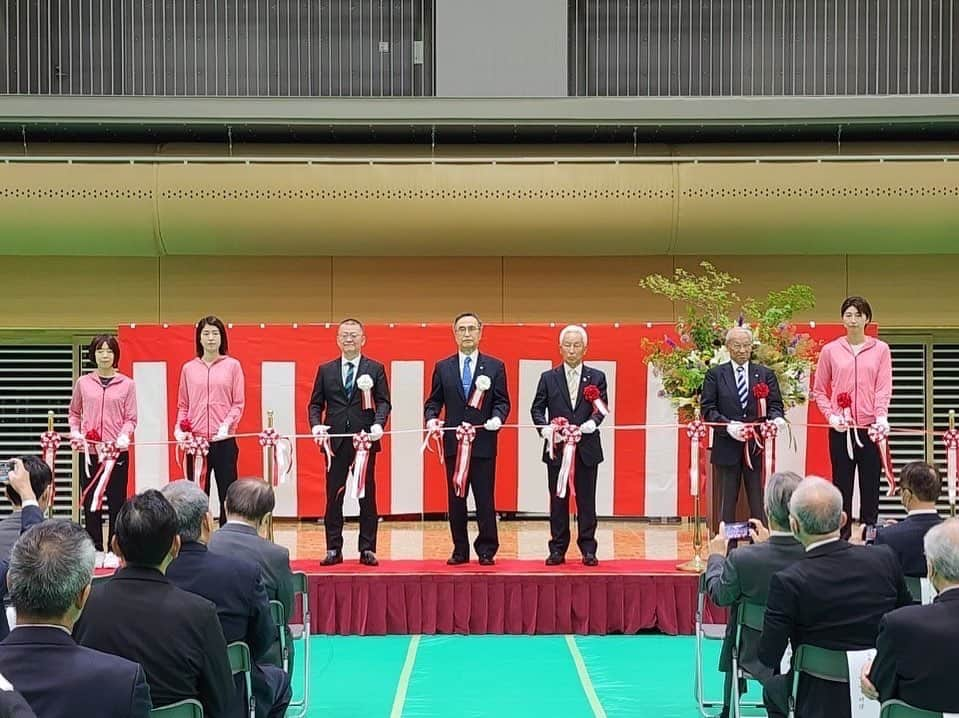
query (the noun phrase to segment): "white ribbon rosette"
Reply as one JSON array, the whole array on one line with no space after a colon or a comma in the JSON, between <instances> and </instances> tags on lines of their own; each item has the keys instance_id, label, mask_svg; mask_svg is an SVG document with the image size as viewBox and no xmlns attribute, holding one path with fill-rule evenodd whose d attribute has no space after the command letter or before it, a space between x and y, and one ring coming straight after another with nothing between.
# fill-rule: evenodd
<instances>
[{"instance_id":1,"label":"white ribbon rosette","mask_svg":"<svg viewBox=\"0 0 959 718\"><path fill-rule=\"evenodd\" d=\"M484 395L491 387L491 379L486 375L480 375L476 377L474 390L469 400L468 405L479 410L482 404Z\"/></svg>"},{"instance_id":2,"label":"white ribbon rosette","mask_svg":"<svg viewBox=\"0 0 959 718\"><path fill-rule=\"evenodd\" d=\"M361 391L362 403L362 409L373 409L374 406L372 394L372 390L374 383L369 374L364 374L359 376L356 382L356 387Z\"/></svg>"}]
</instances>

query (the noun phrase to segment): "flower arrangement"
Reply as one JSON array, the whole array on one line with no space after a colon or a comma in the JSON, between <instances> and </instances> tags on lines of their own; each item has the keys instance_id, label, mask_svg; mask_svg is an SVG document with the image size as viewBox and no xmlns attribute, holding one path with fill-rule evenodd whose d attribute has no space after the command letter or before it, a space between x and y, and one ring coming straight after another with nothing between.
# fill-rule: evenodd
<instances>
[{"instance_id":1,"label":"flower arrangement","mask_svg":"<svg viewBox=\"0 0 959 718\"><path fill-rule=\"evenodd\" d=\"M688 421L698 411L700 394L706 373L710 367L729 361L729 353L725 346L725 333L736 324L752 330L754 339L752 360L768 367L776 374L786 409L805 403L807 396L803 383L817 360L820 346L806 334L800 333L790 321L796 313L810 309L816 304L812 290L808 285L792 285L782 290L771 292L763 299L741 299L731 288L740 282L739 278L717 270L710 262L702 262L703 273L697 276L677 267L672 278L656 274L647 276L639 283L643 288L683 305L685 311L672 336L668 334L660 341L645 340L643 346L648 362L653 365L663 382L663 394L679 409L681 420Z\"/></svg>"}]
</instances>

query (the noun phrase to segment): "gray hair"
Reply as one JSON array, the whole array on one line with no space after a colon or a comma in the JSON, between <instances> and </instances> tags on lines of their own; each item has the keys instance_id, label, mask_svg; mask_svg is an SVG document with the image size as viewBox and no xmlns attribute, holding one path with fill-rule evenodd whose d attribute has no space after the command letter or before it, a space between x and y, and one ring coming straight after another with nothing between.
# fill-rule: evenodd
<instances>
[{"instance_id":1,"label":"gray hair","mask_svg":"<svg viewBox=\"0 0 959 718\"><path fill-rule=\"evenodd\" d=\"M959 519L953 518L944 521L927 532L924 538L924 549L927 560L933 567L938 575L950 583L959 583Z\"/></svg>"},{"instance_id":2,"label":"gray hair","mask_svg":"<svg viewBox=\"0 0 959 718\"><path fill-rule=\"evenodd\" d=\"M588 346L588 335L586 329L579 325L571 324L562 329L559 335L559 341L561 345L564 340L565 335L569 333L578 332L582 337L584 346Z\"/></svg>"},{"instance_id":3,"label":"gray hair","mask_svg":"<svg viewBox=\"0 0 959 718\"><path fill-rule=\"evenodd\" d=\"M842 512L842 494L832 483L820 477L810 476L799 483L790 500L790 514L795 517L803 533L812 536L825 535L841 530Z\"/></svg>"},{"instance_id":4,"label":"gray hair","mask_svg":"<svg viewBox=\"0 0 959 718\"><path fill-rule=\"evenodd\" d=\"M770 525L774 522L779 528L788 529L789 525L790 503L793 494L803 478L792 471L775 472L767 482L764 499L765 509Z\"/></svg>"},{"instance_id":5,"label":"gray hair","mask_svg":"<svg viewBox=\"0 0 959 718\"><path fill-rule=\"evenodd\" d=\"M725 339L725 343L729 342L732 335L737 333L741 333L747 335L751 343L754 341L754 337L752 331L748 328L744 326L736 326L731 328L726 332Z\"/></svg>"},{"instance_id":6,"label":"gray hair","mask_svg":"<svg viewBox=\"0 0 959 718\"><path fill-rule=\"evenodd\" d=\"M196 541L200 538L204 516L209 512L209 498L198 486L195 482L181 479L167 484L160 491L172 506L176 514L178 534L183 542Z\"/></svg>"},{"instance_id":7,"label":"gray hair","mask_svg":"<svg viewBox=\"0 0 959 718\"><path fill-rule=\"evenodd\" d=\"M95 562L95 548L86 531L68 519L46 520L20 535L11 552L8 576L11 600L17 612L25 616L54 619L63 618L86 586L91 583Z\"/></svg>"}]
</instances>

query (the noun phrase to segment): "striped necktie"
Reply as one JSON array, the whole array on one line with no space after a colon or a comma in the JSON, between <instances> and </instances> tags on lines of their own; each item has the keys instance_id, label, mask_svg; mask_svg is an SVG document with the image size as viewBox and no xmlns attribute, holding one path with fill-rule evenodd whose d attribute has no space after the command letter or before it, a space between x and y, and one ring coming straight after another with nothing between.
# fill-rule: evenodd
<instances>
[{"instance_id":1,"label":"striped necktie","mask_svg":"<svg viewBox=\"0 0 959 718\"><path fill-rule=\"evenodd\" d=\"M747 406L748 396L748 384L743 366L736 366L736 379L737 389L740 401L741 407L745 410Z\"/></svg>"}]
</instances>

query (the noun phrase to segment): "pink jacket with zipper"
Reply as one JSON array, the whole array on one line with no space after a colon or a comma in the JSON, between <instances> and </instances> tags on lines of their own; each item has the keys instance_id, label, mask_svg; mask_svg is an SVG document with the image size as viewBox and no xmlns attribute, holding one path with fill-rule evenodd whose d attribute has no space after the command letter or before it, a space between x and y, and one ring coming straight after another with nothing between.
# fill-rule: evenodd
<instances>
[{"instance_id":1,"label":"pink jacket with zipper","mask_svg":"<svg viewBox=\"0 0 959 718\"><path fill-rule=\"evenodd\" d=\"M887 417L892 394L892 371L890 347L884 342L869 336L857 355L844 336L826 344L823 348L818 361L812 395L822 413L828 419L832 415L842 415L837 400L839 393L848 392L852 400L851 412L853 422L860 426L867 426L875 422L878 417Z\"/></svg>"},{"instance_id":2,"label":"pink jacket with zipper","mask_svg":"<svg viewBox=\"0 0 959 718\"><path fill-rule=\"evenodd\" d=\"M85 434L91 430L97 431L103 441L115 441L120 434L125 434L132 439L137 423L137 408L135 384L133 380L118 372L105 388L101 382L98 374L94 371L79 378L75 384L69 410L68 422L71 430Z\"/></svg>"},{"instance_id":3,"label":"pink jacket with zipper","mask_svg":"<svg viewBox=\"0 0 959 718\"><path fill-rule=\"evenodd\" d=\"M209 366L201 358L194 358L183 365L179 381L178 406L175 429L185 417L190 419L194 435L210 439L216 434L222 424L228 424L228 433L233 434L242 415L245 402L245 388L243 371L238 360L229 356L220 356Z\"/></svg>"}]
</instances>

